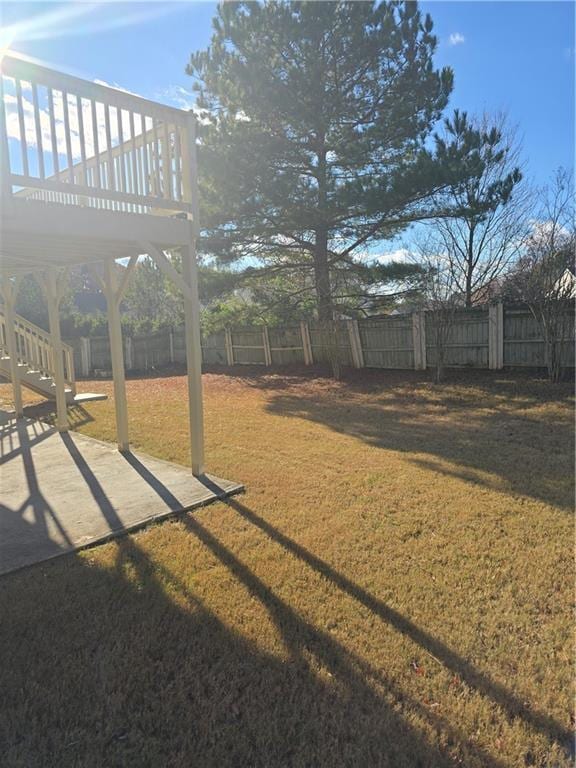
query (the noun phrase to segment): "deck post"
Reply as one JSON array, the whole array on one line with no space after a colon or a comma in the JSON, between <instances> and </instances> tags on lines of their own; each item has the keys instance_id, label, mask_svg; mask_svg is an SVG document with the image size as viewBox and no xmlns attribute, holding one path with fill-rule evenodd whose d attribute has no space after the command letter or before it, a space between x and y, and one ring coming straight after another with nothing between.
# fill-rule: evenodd
<instances>
[{"instance_id":1,"label":"deck post","mask_svg":"<svg viewBox=\"0 0 576 768\"><path fill-rule=\"evenodd\" d=\"M53 372L55 388L57 417L56 424L58 432L68 432L67 404L66 399L64 365L59 313L59 309L62 297L63 288L55 272L51 270L44 275L44 286L47 303L53 362Z\"/></svg>"},{"instance_id":2,"label":"deck post","mask_svg":"<svg viewBox=\"0 0 576 768\"><path fill-rule=\"evenodd\" d=\"M198 476L204 475L204 444L202 382L201 374L202 360L198 290L198 282L194 232L191 224L191 235L190 244L181 250L182 258L182 275L192 294L190 298L184 297L185 333L185 341L187 368L192 474Z\"/></svg>"},{"instance_id":3,"label":"deck post","mask_svg":"<svg viewBox=\"0 0 576 768\"><path fill-rule=\"evenodd\" d=\"M196 141L196 120L191 110L183 132L182 151L182 180L184 196L192 205L192 221L189 217L189 244L181 249L182 265L182 276L187 288L184 297L185 335L185 344L187 367L192 472L194 476L204 475L204 441L202 383L202 353L200 323L200 308L198 292L198 272L196 256L196 240L199 234L199 210Z\"/></svg>"},{"instance_id":4,"label":"deck post","mask_svg":"<svg viewBox=\"0 0 576 768\"><path fill-rule=\"evenodd\" d=\"M19 280L12 282L6 275L1 282L2 294L4 301L6 337L7 349L10 360L10 376L12 385L15 414L17 419L23 417L23 409L22 392L18 366L18 355L15 328L15 314L14 310Z\"/></svg>"},{"instance_id":5,"label":"deck post","mask_svg":"<svg viewBox=\"0 0 576 768\"><path fill-rule=\"evenodd\" d=\"M116 264L112 259L105 264L104 277L105 293L107 301L107 313L113 380L118 450L125 452L129 450L128 418L125 379L125 373L123 351L120 309L121 292L118 287L117 280Z\"/></svg>"}]
</instances>

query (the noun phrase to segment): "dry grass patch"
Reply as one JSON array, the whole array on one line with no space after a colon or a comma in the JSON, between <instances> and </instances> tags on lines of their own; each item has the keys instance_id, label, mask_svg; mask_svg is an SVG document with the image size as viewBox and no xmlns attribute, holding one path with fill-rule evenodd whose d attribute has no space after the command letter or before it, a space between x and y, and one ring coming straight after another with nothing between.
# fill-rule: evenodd
<instances>
[{"instance_id":1,"label":"dry grass patch","mask_svg":"<svg viewBox=\"0 0 576 768\"><path fill-rule=\"evenodd\" d=\"M5 578L1 586L0 742L5 766L395 766L568 766L571 722L572 472L572 402L569 388L502 374L461 374L439 388L414 373L366 373L338 383L320 377L245 370L204 375L208 468L213 473L246 483L247 494L104 546ZM128 384L131 427L135 447L169 460L188 464L187 419L184 376L132 380ZM101 439L114 439L113 404L109 401L91 404L75 415L80 430ZM88 382L85 390L112 392L110 382Z\"/></svg>"}]
</instances>

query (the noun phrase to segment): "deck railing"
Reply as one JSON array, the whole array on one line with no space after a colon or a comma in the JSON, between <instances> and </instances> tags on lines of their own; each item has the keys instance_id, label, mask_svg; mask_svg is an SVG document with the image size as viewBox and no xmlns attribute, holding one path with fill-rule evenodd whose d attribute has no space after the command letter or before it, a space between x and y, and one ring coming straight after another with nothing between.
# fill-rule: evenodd
<instances>
[{"instance_id":1,"label":"deck railing","mask_svg":"<svg viewBox=\"0 0 576 768\"><path fill-rule=\"evenodd\" d=\"M35 370L48 377L54 378L55 372L54 357L50 334L21 316L16 314L14 324L18 362L27 365L30 370ZM65 385L75 391L74 349L70 345L62 343ZM0 305L0 352L2 356L8 355L7 333L5 317L2 305Z\"/></svg>"},{"instance_id":2,"label":"deck railing","mask_svg":"<svg viewBox=\"0 0 576 768\"><path fill-rule=\"evenodd\" d=\"M53 202L135 213L193 213L195 208L195 122L191 113L162 105L116 88L85 80L55 71L18 56L5 54L0 62L0 120L3 192Z\"/></svg>"}]
</instances>

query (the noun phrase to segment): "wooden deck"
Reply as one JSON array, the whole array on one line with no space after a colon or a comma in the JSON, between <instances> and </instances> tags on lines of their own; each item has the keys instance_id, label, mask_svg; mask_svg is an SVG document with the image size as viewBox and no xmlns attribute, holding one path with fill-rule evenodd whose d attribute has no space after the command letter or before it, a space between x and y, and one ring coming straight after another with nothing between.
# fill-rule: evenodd
<instances>
[{"instance_id":1,"label":"wooden deck","mask_svg":"<svg viewBox=\"0 0 576 768\"><path fill-rule=\"evenodd\" d=\"M241 485L209 475L198 478L192 476L190 469L135 452L121 453L113 446L76 433L60 433L45 423L31 419L16 420L2 413L0 426L0 575L100 542L179 512L201 506L243 490Z\"/></svg>"}]
</instances>

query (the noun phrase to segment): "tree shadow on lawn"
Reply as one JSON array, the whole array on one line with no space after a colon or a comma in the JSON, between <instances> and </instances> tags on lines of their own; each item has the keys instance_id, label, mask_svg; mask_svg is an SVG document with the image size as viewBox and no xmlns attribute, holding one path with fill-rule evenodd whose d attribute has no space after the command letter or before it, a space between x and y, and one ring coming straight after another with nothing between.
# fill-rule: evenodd
<instances>
[{"instance_id":1,"label":"tree shadow on lawn","mask_svg":"<svg viewBox=\"0 0 576 768\"><path fill-rule=\"evenodd\" d=\"M263 607L281 637L282 657L266 652L234 630L168 567L150 558L130 535L118 539L105 567L96 565L88 556L71 555L3 577L0 598L2 664L0 668L0 739L3 768L134 766L138 768L205 766L370 766L452 768L462 764L503 768L502 762L483 751L470 736L409 695L322 630L309 623L256 576L193 515L185 515L182 522L211 558L227 570L236 584ZM61 438L70 449L84 479L110 523L115 524L115 510L92 471L65 433ZM155 478L144 473L153 488L163 498L171 492ZM34 488L38 479L27 473L27 483ZM442 732L441 746L429 741ZM194 578L194 563L186 576Z\"/></svg>"},{"instance_id":2,"label":"tree shadow on lawn","mask_svg":"<svg viewBox=\"0 0 576 768\"><path fill-rule=\"evenodd\" d=\"M255 576L199 522L189 515L185 525L266 610L281 633L287 659L282 659L261 650L233 630L167 569L150 559L129 536L118 541L115 564L105 570L73 555L2 580L0 635L4 658L0 672L0 738L4 768L133 766L139 768L206 766L369 766L454 768L461 764L502 768L502 762L488 754L421 702L415 702L329 636L304 620ZM404 709L445 734L442 751L429 743L416 724L404 716ZM328 673L320 676L318 664Z\"/></svg>"},{"instance_id":3,"label":"tree shadow on lawn","mask_svg":"<svg viewBox=\"0 0 576 768\"><path fill-rule=\"evenodd\" d=\"M449 368L445 370L443 383L439 385L434 383L432 370L418 371L411 369L352 368L344 366L340 380L334 379L328 366L320 364L310 366L298 365L265 367L261 365L210 366L203 367L203 372L217 378L239 380L247 386L265 391L286 390L318 386L336 392L340 390L360 394L385 394L389 397L393 395L401 401L413 399L442 399L454 405L463 401L453 391L452 387L458 387L460 396L469 390L470 397L481 395L484 401L497 403L505 399L510 408L522 408L532 404L552 402L573 402L574 394L572 379L551 386L543 370L526 368L491 371L486 369L460 368Z\"/></svg>"},{"instance_id":4,"label":"tree shadow on lawn","mask_svg":"<svg viewBox=\"0 0 576 768\"><path fill-rule=\"evenodd\" d=\"M245 520L253 525L303 563L314 570L396 630L411 640L461 679L467 685L492 701L502 709L509 720L520 718L527 724L551 740L556 740L570 750L572 742L572 736L569 730L544 713L535 710L504 687L476 668L451 648L418 626L408 618L362 588L319 557L288 537L237 499L229 498L224 502Z\"/></svg>"},{"instance_id":5,"label":"tree shadow on lawn","mask_svg":"<svg viewBox=\"0 0 576 768\"><path fill-rule=\"evenodd\" d=\"M467 481L539 500L572 512L574 493L572 457L575 448L572 418L531 415L524 410L534 404L546 402L547 389L540 395L521 390L514 402L507 399L507 388L499 392L491 386L486 397L479 400L476 385L471 393L431 387L429 392L406 393L397 389L375 392L373 398L356 398L353 390L345 387L320 397L302 390L274 394L266 406L269 413L309 420L327 426L338 433L354 437L371 446L413 455L408 459L418 466ZM559 398L550 401L568 404L569 396L562 390Z\"/></svg>"},{"instance_id":6,"label":"tree shadow on lawn","mask_svg":"<svg viewBox=\"0 0 576 768\"><path fill-rule=\"evenodd\" d=\"M226 624L226 604L217 615L189 585L195 579L193 562L184 584L183 578L142 550L133 536L119 538L105 568L75 554L3 579L0 595L0 646L4 650L0 672L0 738L3 766L78 766L93 768L104 766L263 766L388 766L396 768L454 768L458 765L501 768L506 764L475 743L475 736L406 691L322 629L309 622L256 575L193 514L181 516L185 528L201 543L203 551L216 565L214 580L224 567L237 587L262 606L281 639L282 658L263 650ZM235 499L227 501L233 510L401 633L432 654L470 686L495 702L510 719L518 717L550 739L565 744L567 732L550 718L532 710L433 637L294 542ZM82 465L84 480L99 499L101 488L88 465ZM160 497L170 493L159 481L147 478ZM101 499L103 515L111 515L109 500Z\"/></svg>"}]
</instances>

